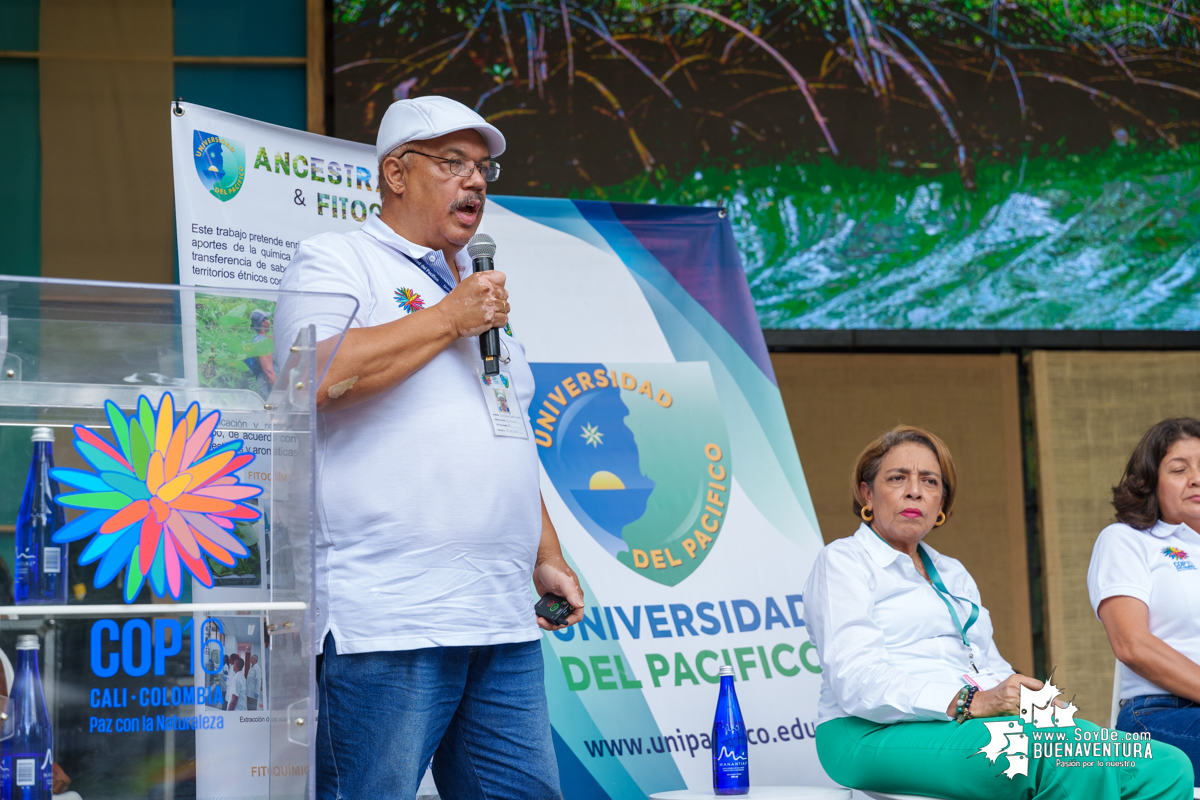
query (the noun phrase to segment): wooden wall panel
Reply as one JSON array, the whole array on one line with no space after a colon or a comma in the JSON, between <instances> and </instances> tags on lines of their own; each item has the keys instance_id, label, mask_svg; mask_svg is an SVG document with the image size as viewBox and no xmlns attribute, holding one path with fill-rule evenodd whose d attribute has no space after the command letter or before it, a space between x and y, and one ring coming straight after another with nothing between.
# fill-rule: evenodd
<instances>
[{"instance_id":1,"label":"wooden wall panel","mask_svg":"<svg viewBox=\"0 0 1200 800\"><path fill-rule=\"evenodd\" d=\"M1118 482L1133 447L1150 426L1168 416L1200 416L1200 353L1034 351L1030 373L1036 435L1048 662L1057 668L1055 682L1069 695L1078 693L1079 716L1102 725L1108 722L1115 660L1100 622L1094 616L1087 593L1086 576L1094 543L1100 531L1113 520L1111 487Z\"/></svg>"},{"instance_id":2,"label":"wooden wall panel","mask_svg":"<svg viewBox=\"0 0 1200 800\"><path fill-rule=\"evenodd\" d=\"M325 0L306 0L306 73L307 131L322 134L326 133L325 107L326 103L325 66L326 32Z\"/></svg>"},{"instance_id":3,"label":"wooden wall panel","mask_svg":"<svg viewBox=\"0 0 1200 800\"><path fill-rule=\"evenodd\" d=\"M174 240L172 174L168 115L173 85L173 17L171 0L40 0L40 111L42 170L42 276L170 283L174 281Z\"/></svg>"},{"instance_id":4,"label":"wooden wall panel","mask_svg":"<svg viewBox=\"0 0 1200 800\"><path fill-rule=\"evenodd\" d=\"M998 648L1017 670L1031 675L1033 667L1022 478L1017 363L1014 355L928 355L775 353L772 360L825 541L853 534L858 522L851 509L850 474L857 455L874 437L902 422L926 427L944 439L953 453L959 475L959 494L953 518L927 538L932 546L962 561L978 583L984 604L992 614Z\"/></svg>"}]
</instances>

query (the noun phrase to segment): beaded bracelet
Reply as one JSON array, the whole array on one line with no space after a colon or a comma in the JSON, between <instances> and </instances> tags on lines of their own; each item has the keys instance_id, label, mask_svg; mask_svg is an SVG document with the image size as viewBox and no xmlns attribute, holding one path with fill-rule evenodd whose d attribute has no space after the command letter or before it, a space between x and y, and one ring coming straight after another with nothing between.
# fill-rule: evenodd
<instances>
[{"instance_id":1,"label":"beaded bracelet","mask_svg":"<svg viewBox=\"0 0 1200 800\"><path fill-rule=\"evenodd\" d=\"M973 686L964 686L958 696L958 701L956 705L956 722L962 723L972 718L970 710L970 706L978 689Z\"/></svg>"},{"instance_id":2,"label":"beaded bracelet","mask_svg":"<svg viewBox=\"0 0 1200 800\"><path fill-rule=\"evenodd\" d=\"M955 714L955 719L961 723L964 710L964 705L969 692L970 686L965 684L959 691L956 697Z\"/></svg>"}]
</instances>

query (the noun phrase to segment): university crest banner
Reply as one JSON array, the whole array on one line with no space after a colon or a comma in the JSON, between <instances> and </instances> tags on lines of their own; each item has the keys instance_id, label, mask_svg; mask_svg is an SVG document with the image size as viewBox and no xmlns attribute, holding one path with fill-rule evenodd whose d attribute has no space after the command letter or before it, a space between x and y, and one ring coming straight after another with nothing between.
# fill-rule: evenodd
<instances>
[{"instance_id":1,"label":"university crest banner","mask_svg":"<svg viewBox=\"0 0 1200 800\"><path fill-rule=\"evenodd\" d=\"M818 764L813 737L821 670L804 626L803 583L823 542L729 224L718 209L490 196L481 229L497 241L496 267L508 274L512 334L526 346L536 382L534 399L527 410L542 465L542 492L569 562L580 576L589 605L583 624L542 638L550 712L565 798L633 800L661 790L711 788L710 739L720 666L732 665L749 734L752 785L830 783ZM181 282L192 286L274 287L298 241L322 231L352 231L379 205L373 147L306 134L187 104L172 117ZM220 373L219 342L207 346L198 315L196 380ZM245 353L267 352L260 319L242 347ZM251 388L253 373L233 369L223 378ZM512 142L509 160L521 163L520 144Z\"/></svg>"}]
</instances>

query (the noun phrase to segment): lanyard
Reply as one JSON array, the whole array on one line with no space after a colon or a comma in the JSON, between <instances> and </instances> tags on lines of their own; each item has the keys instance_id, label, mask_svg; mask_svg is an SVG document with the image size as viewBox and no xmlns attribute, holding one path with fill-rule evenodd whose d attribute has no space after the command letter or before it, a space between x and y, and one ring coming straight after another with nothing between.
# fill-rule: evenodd
<instances>
[{"instance_id":1,"label":"lanyard","mask_svg":"<svg viewBox=\"0 0 1200 800\"><path fill-rule=\"evenodd\" d=\"M918 545L918 552L935 591L946 606L964 645L969 649L971 647L966 633L978 619L980 611L979 606L969 599L950 594L924 546ZM963 625L954 606L949 600L958 600L969 604L972 610L967 622ZM872 532L882 541L887 544L886 540L876 531L871 527Z\"/></svg>"},{"instance_id":2,"label":"lanyard","mask_svg":"<svg viewBox=\"0 0 1200 800\"><path fill-rule=\"evenodd\" d=\"M969 599L950 594L940 576L925 548L919 545L918 549L922 562L939 597L947 607L965 646L969 649L970 645L967 636L967 630L977 621L980 611L979 606ZM955 606L950 602L950 598L968 603L971 608L971 613L965 625L961 624Z\"/></svg>"},{"instance_id":3,"label":"lanyard","mask_svg":"<svg viewBox=\"0 0 1200 800\"><path fill-rule=\"evenodd\" d=\"M453 290L453 286L448 282L443 274L436 270L423 259L417 259L406 253L402 253L417 266L439 286L444 291L448 294Z\"/></svg>"},{"instance_id":4,"label":"lanyard","mask_svg":"<svg viewBox=\"0 0 1200 800\"><path fill-rule=\"evenodd\" d=\"M420 269L444 291L448 294L453 290L453 286L448 282L443 274L436 270L424 260L415 258L403 251L396 248L392 248L410 261Z\"/></svg>"}]
</instances>

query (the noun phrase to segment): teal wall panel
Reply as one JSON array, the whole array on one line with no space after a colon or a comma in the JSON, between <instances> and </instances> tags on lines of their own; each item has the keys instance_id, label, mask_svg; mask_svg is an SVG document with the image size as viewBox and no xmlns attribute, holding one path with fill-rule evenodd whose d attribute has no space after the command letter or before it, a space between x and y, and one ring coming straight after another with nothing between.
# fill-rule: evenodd
<instances>
[{"instance_id":1,"label":"teal wall panel","mask_svg":"<svg viewBox=\"0 0 1200 800\"><path fill-rule=\"evenodd\" d=\"M176 55L203 56L306 56L306 1L300 0L174 0L174 46Z\"/></svg>"},{"instance_id":2,"label":"teal wall panel","mask_svg":"<svg viewBox=\"0 0 1200 800\"><path fill-rule=\"evenodd\" d=\"M6 194L15 201L6 204L5 212L0 215L0 240L4 245L0 250L0 274L40 275L41 230L41 175L39 121L39 72L36 60L0 59L0 151L6 163ZM0 31L3 31L3 15L0 15Z\"/></svg>"},{"instance_id":3,"label":"teal wall panel","mask_svg":"<svg viewBox=\"0 0 1200 800\"><path fill-rule=\"evenodd\" d=\"M271 123L302 130L306 129L306 71L303 67L216 66L180 64L175 67L175 96L181 97L186 101Z\"/></svg>"},{"instance_id":4,"label":"teal wall panel","mask_svg":"<svg viewBox=\"0 0 1200 800\"><path fill-rule=\"evenodd\" d=\"M39 0L0 0L0 50L36 51L39 46Z\"/></svg>"}]
</instances>

